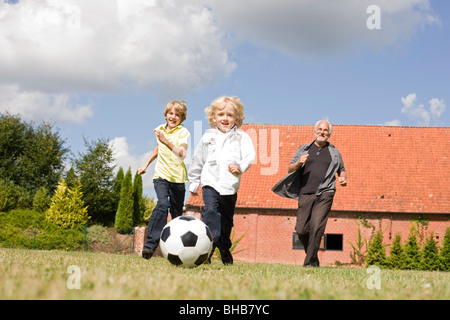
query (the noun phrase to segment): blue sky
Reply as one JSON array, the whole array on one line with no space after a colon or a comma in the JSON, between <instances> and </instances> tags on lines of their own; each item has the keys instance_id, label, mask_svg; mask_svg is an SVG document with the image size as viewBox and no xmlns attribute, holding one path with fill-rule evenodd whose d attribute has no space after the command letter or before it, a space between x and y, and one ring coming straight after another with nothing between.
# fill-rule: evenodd
<instances>
[{"instance_id":1,"label":"blue sky","mask_svg":"<svg viewBox=\"0 0 450 320\"><path fill-rule=\"evenodd\" d=\"M450 80L450 3L446 1L422 0L382 1L324 0L320 1L278 0L217 1L213 0L155 1L143 0L75 0L43 1L21 0L0 3L0 112L20 113L25 120L53 122L73 153L84 152L83 137L93 140L105 137L114 142L119 166L136 170L146 159L156 144L153 129L164 121L162 112L166 103L173 99L186 100L188 107L188 117L184 124L193 134L192 145L201 138L199 133L209 128L203 110L215 98L222 95L238 95L245 106L246 123L290 124L312 124L327 117L333 124L427 126L450 126ZM381 29L368 29L367 20L374 16L366 11L370 5L378 5ZM153 195L151 170L144 176L145 192Z\"/></svg>"}]
</instances>

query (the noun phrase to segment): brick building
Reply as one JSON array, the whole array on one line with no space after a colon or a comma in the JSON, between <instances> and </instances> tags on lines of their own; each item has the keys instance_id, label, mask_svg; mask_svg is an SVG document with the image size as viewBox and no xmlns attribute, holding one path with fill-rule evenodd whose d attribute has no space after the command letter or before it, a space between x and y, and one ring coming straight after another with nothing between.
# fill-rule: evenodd
<instances>
[{"instance_id":1,"label":"brick building","mask_svg":"<svg viewBox=\"0 0 450 320\"><path fill-rule=\"evenodd\" d=\"M361 219L383 230L385 244L391 243L396 233L400 233L404 242L407 238L413 220L427 222L427 227L422 230L434 234L438 242L442 240L449 223L450 211L450 127L397 127L350 125L335 125L329 141L340 150L349 176L347 188L338 186L319 256L322 265L350 262L351 244L355 244ZM278 196L271 191L272 186L286 174L289 162L299 145L313 141L313 126L275 125L250 124L242 127L252 138L258 155L255 162L242 178L235 214L235 239L245 234L236 249L235 259L244 261L295 264L302 264L305 256L294 231L297 205L296 201ZM186 212L200 218L203 204L201 196L190 197L186 204ZM362 237L368 240L373 229L361 227Z\"/></svg>"}]
</instances>

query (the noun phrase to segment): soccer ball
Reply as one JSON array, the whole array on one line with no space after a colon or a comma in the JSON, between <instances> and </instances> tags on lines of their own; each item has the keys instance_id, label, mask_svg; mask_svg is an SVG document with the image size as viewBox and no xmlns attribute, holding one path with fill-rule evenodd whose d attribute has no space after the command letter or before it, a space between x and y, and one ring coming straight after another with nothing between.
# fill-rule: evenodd
<instances>
[{"instance_id":1,"label":"soccer ball","mask_svg":"<svg viewBox=\"0 0 450 320\"><path fill-rule=\"evenodd\" d=\"M200 220L191 216L180 216L170 221L162 230L160 240L160 246L163 257L173 264L178 266L193 267L199 266L207 260L212 250L212 235L208 226Z\"/></svg>"}]
</instances>

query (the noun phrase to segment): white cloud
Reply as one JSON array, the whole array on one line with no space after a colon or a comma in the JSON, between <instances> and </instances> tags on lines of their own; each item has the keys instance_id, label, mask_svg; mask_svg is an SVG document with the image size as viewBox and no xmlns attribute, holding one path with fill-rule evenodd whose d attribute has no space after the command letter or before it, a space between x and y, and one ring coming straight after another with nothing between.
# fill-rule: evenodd
<instances>
[{"instance_id":1,"label":"white cloud","mask_svg":"<svg viewBox=\"0 0 450 320\"><path fill-rule=\"evenodd\" d=\"M429 102L429 108L426 108L423 103L418 103L418 99L416 93L411 93L405 97L402 97L401 99L403 106L401 112L405 114L414 120L417 120L419 125L427 126L430 125L431 121L432 120L436 121L445 112L446 106L443 99L440 100L436 98L431 99Z\"/></svg>"},{"instance_id":2,"label":"white cloud","mask_svg":"<svg viewBox=\"0 0 450 320\"><path fill-rule=\"evenodd\" d=\"M443 114L446 108L446 106L443 99L440 99L434 98L429 101L430 105L430 112L432 117L438 118Z\"/></svg>"},{"instance_id":3,"label":"white cloud","mask_svg":"<svg viewBox=\"0 0 450 320\"><path fill-rule=\"evenodd\" d=\"M76 123L80 124L84 123L86 119L93 116L92 104L84 105L77 104L74 98L66 94L49 94L33 90L21 91L17 85L0 85L0 112L8 112L12 114L20 114L25 120L43 120L62 123Z\"/></svg>"},{"instance_id":4,"label":"white cloud","mask_svg":"<svg viewBox=\"0 0 450 320\"><path fill-rule=\"evenodd\" d=\"M125 172L126 172L130 166L133 177L138 168L142 166L148 159L150 155L153 150L150 150L144 154L137 154L133 153L133 147L130 147L126 137L116 137L111 140L109 144L113 151L116 161L116 172L121 166ZM149 191L154 192L153 183L153 179L156 161L156 160L148 167L147 171L143 177L143 183L144 191Z\"/></svg>"},{"instance_id":5,"label":"white cloud","mask_svg":"<svg viewBox=\"0 0 450 320\"><path fill-rule=\"evenodd\" d=\"M395 120L385 122L383 125L388 126L399 126L401 125L401 121L397 119L393 119Z\"/></svg>"},{"instance_id":6,"label":"white cloud","mask_svg":"<svg viewBox=\"0 0 450 320\"><path fill-rule=\"evenodd\" d=\"M165 93L184 93L221 80L232 72L236 65L228 60L228 53L222 42L222 35L216 26L211 11L195 0L177 1L79 0L45 0L41 1L21 0L18 4L12 5L0 1L0 84L18 84L28 90L71 93L82 91L116 90L125 86L139 87Z\"/></svg>"},{"instance_id":7,"label":"white cloud","mask_svg":"<svg viewBox=\"0 0 450 320\"><path fill-rule=\"evenodd\" d=\"M248 0L244 1L236 0L223 1L219 0L212 0L210 5L220 27L232 31L239 39L278 49L287 54L297 57L314 57L326 55L336 56L340 52L347 53L351 50L365 46L379 48L407 40L421 27L431 24L439 23L439 19L430 13L429 0L403 0L399 1L381 0L363 0L359 1L349 0L323 0L319 1L303 0ZM377 5L381 12L381 30L368 30L366 22L370 16L366 11L370 5Z\"/></svg>"}]
</instances>

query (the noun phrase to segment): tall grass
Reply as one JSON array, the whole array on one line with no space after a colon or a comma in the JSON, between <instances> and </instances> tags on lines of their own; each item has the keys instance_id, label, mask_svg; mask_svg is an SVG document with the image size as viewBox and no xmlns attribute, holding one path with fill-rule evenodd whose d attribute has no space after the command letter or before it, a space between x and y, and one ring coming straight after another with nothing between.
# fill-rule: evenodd
<instances>
[{"instance_id":1,"label":"tall grass","mask_svg":"<svg viewBox=\"0 0 450 320\"><path fill-rule=\"evenodd\" d=\"M237 300L248 299L252 300L335 299L450 299L450 273L440 272L380 270L380 289L370 289L367 284L371 274L367 273L365 268L307 268L299 266L237 262L231 266L224 266L220 261L214 260L211 264L189 269L173 266L165 260L157 257L147 260L135 255L123 255L86 252L66 252L0 248L0 299L148 299ZM78 268L80 289L73 288L75 273L68 273L70 265Z\"/></svg>"}]
</instances>

